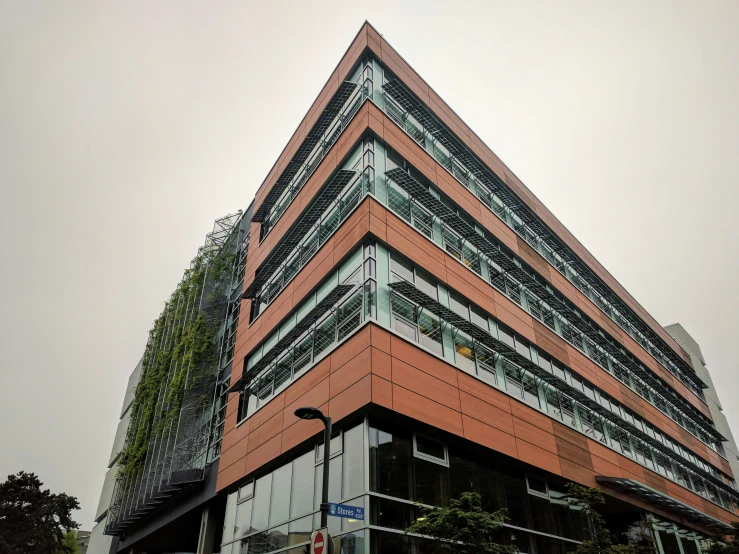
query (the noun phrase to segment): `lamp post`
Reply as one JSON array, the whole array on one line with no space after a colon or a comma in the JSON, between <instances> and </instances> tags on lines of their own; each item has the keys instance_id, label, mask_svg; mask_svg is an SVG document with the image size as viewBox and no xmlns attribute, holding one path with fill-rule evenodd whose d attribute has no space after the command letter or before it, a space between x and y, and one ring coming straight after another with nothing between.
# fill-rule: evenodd
<instances>
[{"instance_id":1,"label":"lamp post","mask_svg":"<svg viewBox=\"0 0 739 554\"><path fill-rule=\"evenodd\" d=\"M326 529L328 522L328 512L329 474L330 452L330 445L332 425L332 421L330 417L326 417L319 409L312 407L302 407L295 410L294 414L297 418L308 420L319 419L323 422L325 427L324 434L324 455L322 500L320 505L321 515L321 527Z\"/></svg>"}]
</instances>

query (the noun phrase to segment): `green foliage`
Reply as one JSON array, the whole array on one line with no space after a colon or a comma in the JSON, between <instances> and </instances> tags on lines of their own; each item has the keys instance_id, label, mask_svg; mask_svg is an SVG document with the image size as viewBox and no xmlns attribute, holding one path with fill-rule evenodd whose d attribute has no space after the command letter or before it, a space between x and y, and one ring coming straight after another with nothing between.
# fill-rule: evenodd
<instances>
[{"instance_id":1,"label":"green foliage","mask_svg":"<svg viewBox=\"0 0 739 554\"><path fill-rule=\"evenodd\" d=\"M736 539L739 537L739 523L736 522L732 523L733 531L727 535L732 539L726 542L713 539L705 553L708 554L739 554L739 540Z\"/></svg>"},{"instance_id":2,"label":"green foliage","mask_svg":"<svg viewBox=\"0 0 739 554\"><path fill-rule=\"evenodd\" d=\"M70 550L64 539L64 530L77 528L78 524L71 518L71 511L80 507L76 498L62 493L53 495L49 489L42 490L42 483L35 474L22 471L17 474L8 476L8 480L0 484L0 554L45 554L57 552L64 554L71 554L77 550Z\"/></svg>"},{"instance_id":3,"label":"green foliage","mask_svg":"<svg viewBox=\"0 0 739 554\"><path fill-rule=\"evenodd\" d=\"M420 534L440 541L439 548L441 552L469 554L513 554L518 551L515 547L502 545L495 542L496 531L501 529L507 517L505 509L490 513L481 509L481 498L478 493L467 492L462 494L458 500L451 500L449 507L439 508L421 508L422 517L406 529L406 533Z\"/></svg>"},{"instance_id":4,"label":"green foliage","mask_svg":"<svg viewBox=\"0 0 739 554\"><path fill-rule=\"evenodd\" d=\"M120 472L134 476L143 470L149 445L152 440L175 424L180 412L186 391L198 385L206 372L214 369L218 352L216 340L220 322L216 317L200 308L217 303L230 281L234 258L232 253L220 253L214 256L206 256L201 253L195 258L149 333L149 338L142 362L142 373L131 409L131 424L129 428L125 446L120 459ZM203 402L211 401L209 396ZM220 310L209 310L216 313Z\"/></svg>"},{"instance_id":5,"label":"green foliage","mask_svg":"<svg viewBox=\"0 0 739 554\"><path fill-rule=\"evenodd\" d=\"M573 483L567 483L566 487L568 504L575 508L583 510L590 529L591 540L582 541L573 554L653 554L656 550L652 537L643 531L636 542L630 541L626 544L616 544L602 517L595 507L605 503L605 498L599 489L584 486Z\"/></svg>"},{"instance_id":6,"label":"green foliage","mask_svg":"<svg viewBox=\"0 0 739 554\"><path fill-rule=\"evenodd\" d=\"M62 541L62 548L58 548L55 552L55 554L79 554L79 547L77 541L77 532L73 529L69 529L64 535Z\"/></svg>"}]
</instances>

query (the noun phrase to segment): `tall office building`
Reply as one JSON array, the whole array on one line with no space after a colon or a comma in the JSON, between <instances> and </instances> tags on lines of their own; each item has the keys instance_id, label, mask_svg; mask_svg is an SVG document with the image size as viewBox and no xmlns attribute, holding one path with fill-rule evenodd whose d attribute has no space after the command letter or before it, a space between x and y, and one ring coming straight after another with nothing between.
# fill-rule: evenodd
<instances>
[{"instance_id":1,"label":"tall office building","mask_svg":"<svg viewBox=\"0 0 739 554\"><path fill-rule=\"evenodd\" d=\"M312 405L334 420L329 466L329 501L365 507L366 519L328 518L337 554L431 552L434 545L403 530L420 516L418 504L443 506L467 490L480 493L485 509L507 508L510 519L497 539L527 553L565 553L587 538L587 526L565 498L568 481L599 488L605 493L604 517L619 538L641 529L653 535L659 554L700 553L703 538L726 532L736 517L739 498L724 444L727 432L717 428L694 359L643 309L370 25L365 23L258 191L251 208L223 224L218 240L211 240L150 334L116 485L106 517L106 532L120 537L118 552L304 553L311 531L318 526L323 462L322 423L297 419L295 408ZM185 340L200 313L212 331Z\"/></svg>"}]
</instances>

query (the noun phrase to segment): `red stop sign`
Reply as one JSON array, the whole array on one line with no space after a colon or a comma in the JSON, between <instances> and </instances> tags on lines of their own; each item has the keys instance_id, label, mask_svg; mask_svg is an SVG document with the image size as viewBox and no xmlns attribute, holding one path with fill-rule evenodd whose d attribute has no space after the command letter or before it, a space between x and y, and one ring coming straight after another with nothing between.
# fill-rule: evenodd
<instances>
[{"instance_id":1,"label":"red stop sign","mask_svg":"<svg viewBox=\"0 0 739 554\"><path fill-rule=\"evenodd\" d=\"M313 554L323 554L324 550L325 540L323 533L319 531L316 534L313 541Z\"/></svg>"}]
</instances>

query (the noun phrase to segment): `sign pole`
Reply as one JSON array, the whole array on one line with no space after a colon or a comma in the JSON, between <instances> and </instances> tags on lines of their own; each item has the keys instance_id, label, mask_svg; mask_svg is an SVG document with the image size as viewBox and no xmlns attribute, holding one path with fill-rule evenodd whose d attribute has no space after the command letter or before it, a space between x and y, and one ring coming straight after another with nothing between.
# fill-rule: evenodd
<instances>
[{"instance_id":1,"label":"sign pole","mask_svg":"<svg viewBox=\"0 0 739 554\"><path fill-rule=\"evenodd\" d=\"M322 501L320 506L321 512L321 528L327 528L328 524L328 514L329 506L328 502L329 488L329 476L330 454L330 444L332 429L332 419L329 417L325 417L324 420L325 427L324 436L324 452L323 475Z\"/></svg>"}]
</instances>

